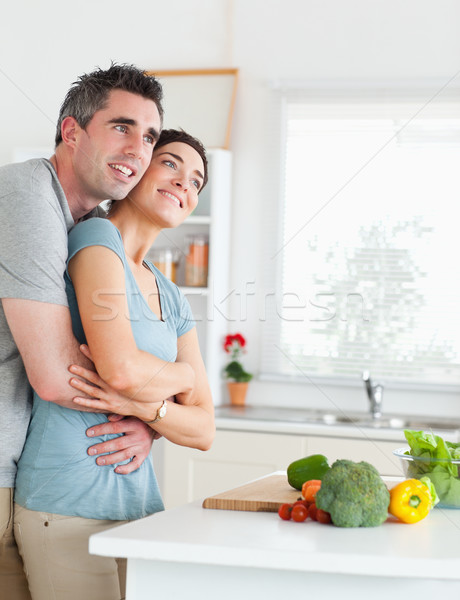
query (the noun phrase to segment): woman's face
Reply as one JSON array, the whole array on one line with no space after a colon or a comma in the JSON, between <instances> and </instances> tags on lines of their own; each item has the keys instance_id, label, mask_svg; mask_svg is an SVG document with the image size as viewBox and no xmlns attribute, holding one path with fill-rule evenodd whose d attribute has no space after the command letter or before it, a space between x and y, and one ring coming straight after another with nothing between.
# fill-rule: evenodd
<instances>
[{"instance_id":1,"label":"woman's face","mask_svg":"<svg viewBox=\"0 0 460 600\"><path fill-rule=\"evenodd\" d=\"M154 150L151 163L140 182L129 195L130 200L159 227L174 227L180 225L195 208L198 202L198 194L203 184L204 168L203 161L197 151L187 144L180 142L173 142Z\"/></svg>"}]
</instances>

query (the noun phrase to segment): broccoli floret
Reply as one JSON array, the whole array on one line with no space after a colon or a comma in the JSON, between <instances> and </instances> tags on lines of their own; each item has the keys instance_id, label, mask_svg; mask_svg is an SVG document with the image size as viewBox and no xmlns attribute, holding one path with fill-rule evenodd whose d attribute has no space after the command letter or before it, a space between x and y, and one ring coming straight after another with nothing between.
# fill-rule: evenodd
<instances>
[{"instance_id":1,"label":"broccoli floret","mask_svg":"<svg viewBox=\"0 0 460 600\"><path fill-rule=\"evenodd\" d=\"M333 524L340 527L372 527L380 525L387 519L390 496L387 488L376 469L365 461L357 463L349 460L336 460L323 477L320 490L316 494L316 506L330 514Z\"/></svg>"}]
</instances>

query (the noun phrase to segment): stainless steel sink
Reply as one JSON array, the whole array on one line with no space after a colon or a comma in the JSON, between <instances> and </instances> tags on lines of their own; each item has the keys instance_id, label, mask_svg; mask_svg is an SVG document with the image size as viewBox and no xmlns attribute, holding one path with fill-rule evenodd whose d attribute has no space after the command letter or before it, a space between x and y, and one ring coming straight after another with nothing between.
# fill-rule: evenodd
<instances>
[{"instance_id":1,"label":"stainless steel sink","mask_svg":"<svg viewBox=\"0 0 460 600\"><path fill-rule=\"evenodd\" d=\"M460 420L402 415L384 415L378 418L373 418L369 413L363 412L328 411L308 409L297 409L278 407L266 407L252 406L236 407L228 405L216 407L216 417L244 419L264 421L278 421L294 423L306 423L380 429L411 429L418 430L451 431L460 430Z\"/></svg>"},{"instance_id":2,"label":"stainless steel sink","mask_svg":"<svg viewBox=\"0 0 460 600\"><path fill-rule=\"evenodd\" d=\"M335 421L336 423L345 424L352 424L360 426L379 428L401 429L408 428L412 429L411 422L399 417L382 417L374 419L368 415L364 414L359 416L352 417L347 415L338 415Z\"/></svg>"}]
</instances>

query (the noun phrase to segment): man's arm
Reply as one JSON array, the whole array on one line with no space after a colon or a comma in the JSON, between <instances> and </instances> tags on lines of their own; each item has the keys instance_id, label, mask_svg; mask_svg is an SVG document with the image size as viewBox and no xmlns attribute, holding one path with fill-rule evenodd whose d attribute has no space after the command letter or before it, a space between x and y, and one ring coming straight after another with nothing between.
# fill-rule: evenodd
<instances>
[{"instance_id":1,"label":"man's arm","mask_svg":"<svg viewBox=\"0 0 460 600\"><path fill-rule=\"evenodd\" d=\"M56 304L16 298L3 298L2 303L9 328L23 360L30 384L41 398L72 409L83 410L72 401L76 391L68 384L69 377L68 366L76 363L93 370L92 363L80 352L79 345L72 332L70 313L68 307Z\"/></svg>"},{"instance_id":2,"label":"man's arm","mask_svg":"<svg viewBox=\"0 0 460 600\"><path fill-rule=\"evenodd\" d=\"M65 306L21 299L4 298L2 301L4 312L14 340L22 357L30 384L41 398L71 409L98 412L97 409L83 407L74 403L75 389L69 385L70 374L67 368L72 364L79 364L93 371L93 363L80 352L79 345L72 332L69 309ZM135 418L105 423L107 434L125 434L106 442L92 446L89 450L89 454L112 453L105 456L105 464L113 464L131 457L133 461L116 469L118 473L126 474L136 470L149 454L153 441L152 428Z\"/></svg>"}]
</instances>

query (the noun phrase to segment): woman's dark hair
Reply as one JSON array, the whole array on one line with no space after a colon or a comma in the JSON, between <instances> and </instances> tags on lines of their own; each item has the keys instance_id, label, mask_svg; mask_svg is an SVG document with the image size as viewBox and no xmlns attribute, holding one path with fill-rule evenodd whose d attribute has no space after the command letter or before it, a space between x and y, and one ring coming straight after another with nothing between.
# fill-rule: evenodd
<instances>
[{"instance_id":1,"label":"woman's dark hair","mask_svg":"<svg viewBox=\"0 0 460 600\"><path fill-rule=\"evenodd\" d=\"M158 80L153 76L146 75L145 72L132 65L118 65L113 63L108 70L97 69L90 73L82 75L72 84L61 106L56 129L55 142L56 146L62 141L61 126L64 119L68 116L74 117L81 128L85 129L97 111L105 108L111 91L118 89L139 95L154 102L158 110L162 123L163 117L162 98L163 94L162 87Z\"/></svg>"},{"instance_id":2,"label":"woman's dark hair","mask_svg":"<svg viewBox=\"0 0 460 600\"><path fill-rule=\"evenodd\" d=\"M200 191L202 191L208 180L208 162L205 149L201 141L181 129L180 130L172 129L164 129L161 133L159 138L155 145L153 152L154 154L161 147L174 142L184 143L192 147L200 156L203 161L204 166L203 181Z\"/></svg>"}]
</instances>

